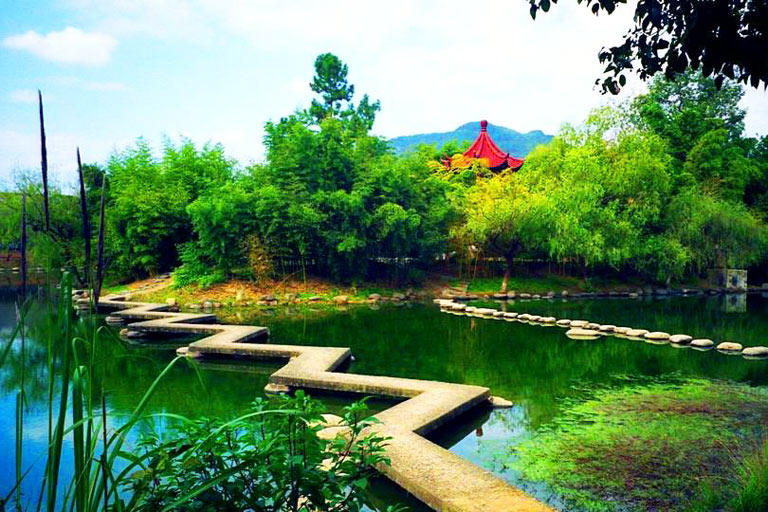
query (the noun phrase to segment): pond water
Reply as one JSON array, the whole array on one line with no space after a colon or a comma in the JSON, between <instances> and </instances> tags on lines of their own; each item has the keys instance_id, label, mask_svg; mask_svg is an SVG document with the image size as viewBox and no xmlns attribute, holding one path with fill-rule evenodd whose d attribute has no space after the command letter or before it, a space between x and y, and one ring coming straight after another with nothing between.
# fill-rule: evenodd
<instances>
[{"instance_id":1,"label":"pond water","mask_svg":"<svg viewBox=\"0 0 768 512\"><path fill-rule=\"evenodd\" d=\"M569 340L561 328L445 314L432 304L382 305L380 309L356 307L345 310L222 311L222 320L268 326L273 343L350 347L355 357L347 372L417 378L488 386L494 394L514 401L514 408L475 411L432 434L432 440L546 500L547 488L521 480L520 475L496 463L492 451L530 436L563 413L564 401L597 386L618 385L627 377L661 377L674 375L741 382L756 386L768 386L768 361L751 361L744 358L610 337L594 341ZM740 342L746 346L768 344L768 297L753 293L739 298L702 296L649 299L540 300L494 305L515 311L635 327ZM187 364L178 365L163 383L152 404L152 411L166 411L192 416L231 416L244 410L262 390L276 365L218 361L201 363L201 379ZM107 391L109 409L113 415L129 412L160 370L172 358L180 340L127 345L116 338L107 344L110 356L104 370L103 385ZM13 480L15 383L14 364L0 368L0 492ZM34 379L42 374L33 370L28 374L30 402L26 431L32 442L24 458L31 460L43 447L46 426L45 383ZM406 503L412 511L424 508L384 480L373 488L380 503ZM14 315L13 295L0 292L0 338L12 328ZM30 341L30 358L43 364L44 345ZM349 398L324 395L330 409L339 409ZM374 411L390 405L380 400L371 404Z\"/></svg>"}]
</instances>

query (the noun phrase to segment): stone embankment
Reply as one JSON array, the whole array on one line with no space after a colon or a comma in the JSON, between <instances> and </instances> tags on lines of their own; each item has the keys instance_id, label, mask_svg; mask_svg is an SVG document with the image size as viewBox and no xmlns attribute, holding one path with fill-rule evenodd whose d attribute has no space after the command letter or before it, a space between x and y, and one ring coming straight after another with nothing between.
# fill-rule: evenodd
<instances>
[{"instance_id":1,"label":"stone embankment","mask_svg":"<svg viewBox=\"0 0 768 512\"><path fill-rule=\"evenodd\" d=\"M278 345L255 342L265 340L270 333L266 327L217 324L215 314L179 313L173 305L129 302L120 296L109 296L99 300L98 309L112 311L110 323L126 323L125 335L130 338L169 333L188 334L204 334L208 336L179 349L179 353L192 357L241 357L257 359L282 359L288 362L270 376L267 392L285 392L295 388L303 388L382 396L403 400L396 405L377 414L378 423L371 427L389 439L386 450L392 464L378 468L388 477L435 510L457 512L506 511L549 511L549 507L499 478L433 443L422 436L474 407L511 405L504 400L492 396L486 387L410 379L342 373L334 371L352 355L349 348ZM81 306L88 307L88 299L80 299Z\"/></svg>"},{"instance_id":2,"label":"stone embankment","mask_svg":"<svg viewBox=\"0 0 768 512\"><path fill-rule=\"evenodd\" d=\"M724 341L716 345L714 341L705 338L695 339L687 334L672 334L660 331L651 331L644 329L594 323L587 320L558 319L550 316L545 317L523 313L508 311L503 311L492 308L474 307L452 299L434 299L443 312L459 315L465 315L483 318L520 322L543 326L556 326L569 329L564 334L572 339L583 340L596 340L604 336L611 336L636 340L641 340L654 344L669 344L679 346L689 346L697 350L709 350L713 348L722 353L732 355L741 355L746 359L759 359L768 358L768 347L762 346L756 346L744 348L740 343L729 341Z\"/></svg>"}]
</instances>

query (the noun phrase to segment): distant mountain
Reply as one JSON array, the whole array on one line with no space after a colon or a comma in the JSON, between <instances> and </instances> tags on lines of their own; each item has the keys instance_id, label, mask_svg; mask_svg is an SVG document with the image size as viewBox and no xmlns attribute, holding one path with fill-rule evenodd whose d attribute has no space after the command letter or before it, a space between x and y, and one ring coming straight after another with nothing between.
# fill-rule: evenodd
<instances>
[{"instance_id":1,"label":"distant mountain","mask_svg":"<svg viewBox=\"0 0 768 512\"><path fill-rule=\"evenodd\" d=\"M534 148L539 145L548 143L553 137L538 130L522 133L506 127L495 125L488 123L488 131L491 137L500 148L516 157L524 157ZM420 144L435 144L439 147L448 142L455 141L461 143L465 141L473 142L480 132L479 121L463 124L452 132L420 134L396 137L390 140L397 153L404 152Z\"/></svg>"}]
</instances>

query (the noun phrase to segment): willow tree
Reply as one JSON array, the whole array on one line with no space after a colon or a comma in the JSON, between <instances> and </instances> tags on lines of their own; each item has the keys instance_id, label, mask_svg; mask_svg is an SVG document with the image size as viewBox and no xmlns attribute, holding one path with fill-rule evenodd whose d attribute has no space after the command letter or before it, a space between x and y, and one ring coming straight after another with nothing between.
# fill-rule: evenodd
<instances>
[{"instance_id":1,"label":"willow tree","mask_svg":"<svg viewBox=\"0 0 768 512\"><path fill-rule=\"evenodd\" d=\"M506 293L513 266L515 256L522 251L533 251L544 247L553 206L552 202L545 194L533 192L520 181L513 172L503 172L488 178L478 180L476 184L468 189L463 197L465 220L454 229L453 236L469 244L474 245L488 254L504 258L506 264L504 276L501 287L501 292Z\"/></svg>"}]
</instances>

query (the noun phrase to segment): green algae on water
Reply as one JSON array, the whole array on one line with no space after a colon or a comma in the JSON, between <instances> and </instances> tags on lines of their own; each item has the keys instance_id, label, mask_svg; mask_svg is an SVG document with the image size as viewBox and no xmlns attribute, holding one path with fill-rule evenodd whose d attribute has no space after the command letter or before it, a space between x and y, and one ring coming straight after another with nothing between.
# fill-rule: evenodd
<instances>
[{"instance_id":1,"label":"green algae on water","mask_svg":"<svg viewBox=\"0 0 768 512\"><path fill-rule=\"evenodd\" d=\"M599 389L586 399L570 401L563 414L544 427L535 435L524 440L507 453L510 467L521 472L526 479L546 483L554 494L552 498L566 504L569 510L686 510L706 487L724 487L738 464L764 435L768 419L768 391L731 382L695 379L630 384L624 387Z\"/></svg>"}]
</instances>

